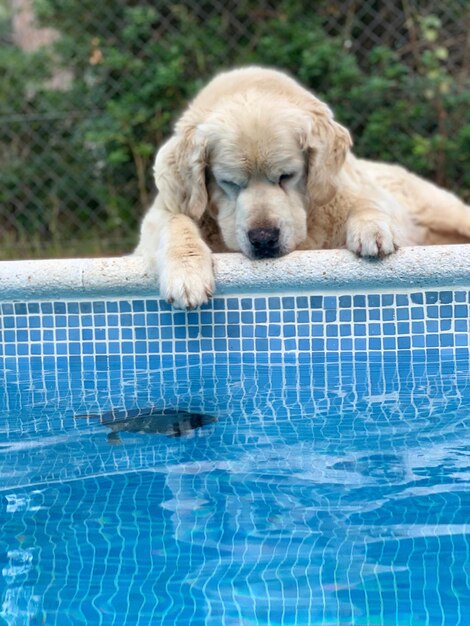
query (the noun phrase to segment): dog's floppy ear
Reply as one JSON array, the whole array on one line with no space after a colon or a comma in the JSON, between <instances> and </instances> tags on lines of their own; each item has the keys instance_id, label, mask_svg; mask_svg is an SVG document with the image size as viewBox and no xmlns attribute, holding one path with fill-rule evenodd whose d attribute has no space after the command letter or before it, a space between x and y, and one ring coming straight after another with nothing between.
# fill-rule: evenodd
<instances>
[{"instance_id":1,"label":"dog's floppy ear","mask_svg":"<svg viewBox=\"0 0 470 626\"><path fill-rule=\"evenodd\" d=\"M173 213L183 213L196 220L200 219L207 207L208 199L205 177L206 159L206 148L202 135L193 128L187 129L177 129L174 136L161 147L157 154L154 166L154 175L158 193L166 208Z\"/></svg>"},{"instance_id":2,"label":"dog's floppy ear","mask_svg":"<svg viewBox=\"0 0 470 626\"><path fill-rule=\"evenodd\" d=\"M310 206L321 206L329 202L335 195L337 188L337 177L345 161L348 151L352 144L352 140L348 130L336 122L330 109L320 101L313 97L308 106L309 117L306 131L303 137L304 148L308 154L307 192L310 198Z\"/></svg>"}]
</instances>

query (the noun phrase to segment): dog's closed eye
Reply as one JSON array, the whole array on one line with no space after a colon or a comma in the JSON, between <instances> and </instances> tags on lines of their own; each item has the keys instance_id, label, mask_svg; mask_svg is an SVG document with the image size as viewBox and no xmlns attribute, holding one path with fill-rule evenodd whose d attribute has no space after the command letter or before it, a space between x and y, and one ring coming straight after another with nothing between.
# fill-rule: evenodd
<instances>
[{"instance_id":1,"label":"dog's closed eye","mask_svg":"<svg viewBox=\"0 0 470 626\"><path fill-rule=\"evenodd\" d=\"M233 181L224 179L220 181L220 184L229 188L233 188L240 189L241 185L240 184Z\"/></svg>"},{"instance_id":2,"label":"dog's closed eye","mask_svg":"<svg viewBox=\"0 0 470 626\"><path fill-rule=\"evenodd\" d=\"M295 173L284 173L279 176L278 184L282 187L289 181L293 179L295 177Z\"/></svg>"},{"instance_id":3,"label":"dog's closed eye","mask_svg":"<svg viewBox=\"0 0 470 626\"><path fill-rule=\"evenodd\" d=\"M236 181L227 179L218 179L217 182L220 187L227 193L230 195L237 195L246 185L240 181Z\"/></svg>"}]
</instances>

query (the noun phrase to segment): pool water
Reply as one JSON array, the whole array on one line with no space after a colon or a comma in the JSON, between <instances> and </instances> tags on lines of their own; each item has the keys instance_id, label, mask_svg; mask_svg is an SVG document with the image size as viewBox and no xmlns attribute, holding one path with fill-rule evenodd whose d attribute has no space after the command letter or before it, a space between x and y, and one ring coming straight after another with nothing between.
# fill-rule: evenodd
<instances>
[{"instance_id":1,"label":"pool water","mask_svg":"<svg viewBox=\"0 0 470 626\"><path fill-rule=\"evenodd\" d=\"M44 360L25 359L22 366L4 368L0 400L0 625L230 625L464 625L470 603L470 464L469 447L470 365L468 357L444 358L440 350L422 351L416 357L410 350L360 358L304 354L285 362L234 362L219 356L179 367L125 368L122 359L110 359L105 367L84 367L81 359L62 359L55 369L46 369ZM133 432L129 421L143 419L141 431Z\"/></svg>"}]
</instances>

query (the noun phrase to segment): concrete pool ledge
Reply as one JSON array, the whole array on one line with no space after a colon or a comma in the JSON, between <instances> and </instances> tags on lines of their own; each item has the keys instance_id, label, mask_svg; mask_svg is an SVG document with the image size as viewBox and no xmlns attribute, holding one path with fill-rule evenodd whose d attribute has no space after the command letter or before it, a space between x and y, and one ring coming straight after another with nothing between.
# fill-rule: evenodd
<instances>
[{"instance_id":1,"label":"concrete pool ledge","mask_svg":"<svg viewBox=\"0 0 470 626\"><path fill-rule=\"evenodd\" d=\"M357 258L347 250L298 251L277 260L251 261L238 253L214 255L217 288L216 294L243 294L304 291L322 292L421 289L432 287L470 287L470 244L404 248L384 260L366 260ZM25 261L0 261L0 301L11 301L140 297L145 298L158 296L156 273L146 268L143 258L132 256L110 258Z\"/></svg>"}]
</instances>

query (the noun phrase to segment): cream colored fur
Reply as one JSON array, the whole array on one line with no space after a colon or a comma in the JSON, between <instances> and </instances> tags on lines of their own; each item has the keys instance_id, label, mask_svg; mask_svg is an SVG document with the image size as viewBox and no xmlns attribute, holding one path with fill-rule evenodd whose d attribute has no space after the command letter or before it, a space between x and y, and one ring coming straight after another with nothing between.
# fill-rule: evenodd
<instances>
[{"instance_id":1,"label":"cream colored fur","mask_svg":"<svg viewBox=\"0 0 470 626\"><path fill-rule=\"evenodd\" d=\"M351 139L347 130L336 122L327 106L282 72L256 67L250 67L219 74L200 92L176 124L173 136L158 150L154 170L158 196L142 222L140 243L135 251L157 265L161 295L179 308L192 308L206 302L215 288L211 251L240 251L252 259L261 253L252 244L251 235L262 229L275 229L278 239L264 256L280 256L296 249L346 248L366 258L392 254L399 246L470 241L470 208L452 194L410 173L402 167L358 159L350 151Z\"/></svg>"}]
</instances>

